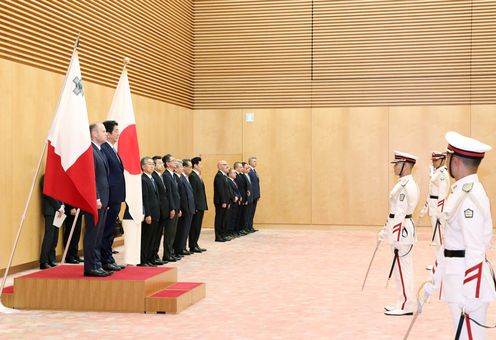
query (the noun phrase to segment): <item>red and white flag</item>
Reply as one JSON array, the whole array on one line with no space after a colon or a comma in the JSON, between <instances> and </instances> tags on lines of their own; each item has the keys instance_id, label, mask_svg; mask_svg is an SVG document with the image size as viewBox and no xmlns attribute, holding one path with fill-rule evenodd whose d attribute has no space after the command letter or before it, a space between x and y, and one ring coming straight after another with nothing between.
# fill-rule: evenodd
<instances>
[{"instance_id":1,"label":"red and white flag","mask_svg":"<svg viewBox=\"0 0 496 340\"><path fill-rule=\"evenodd\" d=\"M108 120L114 120L119 124L120 134L117 144L117 150L123 164L126 187L126 202L129 208L129 212L132 218L136 223L140 223L143 219L142 189L141 186L141 171L139 147L134 113L127 71L125 66L116 89L108 116Z\"/></svg>"},{"instance_id":2,"label":"red and white flag","mask_svg":"<svg viewBox=\"0 0 496 340\"><path fill-rule=\"evenodd\" d=\"M48 144L44 184L44 194L81 209L86 212L94 215L96 224L98 217L98 212L96 202L96 188L93 153L90 135L87 110L77 50L75 49L66 75L58 106L48 134Z\"/></svg>"}]
</instances>

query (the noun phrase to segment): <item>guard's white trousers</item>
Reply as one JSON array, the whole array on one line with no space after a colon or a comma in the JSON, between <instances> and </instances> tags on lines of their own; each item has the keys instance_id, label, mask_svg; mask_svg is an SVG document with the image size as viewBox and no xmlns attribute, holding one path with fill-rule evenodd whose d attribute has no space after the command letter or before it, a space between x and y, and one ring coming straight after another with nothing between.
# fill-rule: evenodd
<instances>
[{"instance_id":1,"label":"guard's white trousers","mask_svg":"<svg viewBox=\"0 0 496 340\"><path fill-rule=\"evenodd\" d=\"M465 318L460 336L460 340L486 340L486 329ZM486 324L487 312L489 303L481 303L479 308L475 311L468 315L471 318L482 324ZM448 303L452 316L454 328L453 338L455 337L459 322L461 313L461 310L458 303Z\"/></svg>"}]
</instances>

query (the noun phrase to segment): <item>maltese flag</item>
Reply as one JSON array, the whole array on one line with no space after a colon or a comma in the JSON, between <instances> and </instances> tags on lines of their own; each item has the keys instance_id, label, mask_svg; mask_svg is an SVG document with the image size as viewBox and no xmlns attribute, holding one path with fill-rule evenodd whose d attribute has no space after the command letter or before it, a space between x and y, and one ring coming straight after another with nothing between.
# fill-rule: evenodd
<instances>
[{"instance_id":1,"label":"maltese flag","mask_svg":"<svg viewBox=\"0 0 496 340\"><path fill-rule=\"evenodd\" d=\"M89 129L88 117L77 49L73 53L65 79L58 106L48 134L48 145L43 193L46 195L76 207L94 216L96 224L98 220L98 212L96 202L96 187L93 154Z\"/></svg>"}]
</instances>

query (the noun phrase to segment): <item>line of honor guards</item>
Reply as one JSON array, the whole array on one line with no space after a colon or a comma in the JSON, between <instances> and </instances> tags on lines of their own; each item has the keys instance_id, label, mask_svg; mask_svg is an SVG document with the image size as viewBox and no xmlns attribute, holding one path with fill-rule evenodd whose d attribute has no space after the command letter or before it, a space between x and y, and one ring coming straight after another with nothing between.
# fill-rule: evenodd
<instances>
[{"instance_id":1,"label":"line of honor guards","mask_svg":"<svg viewBox=\"0 0 496 340\"><path fill-rule=\"evenodd\" d=\"M492 268L485 255L491 244L493 228L489 200L484 188L477 175L478 168L485 154L491 147L475 139L461 135L455 132L448 132L445 136L448 146L446 152L432 151L432 167L429 185L429 195L420 216L430 215L432 230L431 244L436 246L437 252L433 265L428 267L430 271L429 280L422 285L416 298L413 289L412 247L416 241L415 226L412 216L419 199L419 189L411 174L413 168L417 160L416 156L404 152L394 151L394 172L399 178L389 195L389 215L385 226L379 233L379 240L386 239L390 245L393 258L389 276L395 275L397 298L396 303L384 307L386 315L399 316L412 314L417 303L417 314L422 311L422 306L436 290L440 290L440 299L447 302L451 312L456 339L486 339L486 329L480 325L485 325L489 303L496 299L496 282ZM455 180L450 188L450 177Z\"/></svg>"}]
</instances>

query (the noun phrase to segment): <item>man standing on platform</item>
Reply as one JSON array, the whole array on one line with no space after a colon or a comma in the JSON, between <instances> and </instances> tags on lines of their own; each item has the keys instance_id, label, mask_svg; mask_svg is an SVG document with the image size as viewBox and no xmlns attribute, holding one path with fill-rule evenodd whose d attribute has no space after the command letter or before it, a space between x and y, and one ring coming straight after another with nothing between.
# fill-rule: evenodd
<instances>
[{"instance_id":1,"label":"man standing on platform","mask_svg":"<svg viewBox=\"0 0 496 340\"><path fill-rule=\"evenodd\" d=\"M247 189L246 187L247 192L246 195L247 199L245 203L243 217L243 221L244 231L247 233L251 233L255 232L253 231L249 228L250 215L253 202L252 185L250 175L251 169L250 165L246 162L242 162L242 164L246 181Z\"/></svg>"},{"instance_id":2,"label":"man standing on platform","mask_svg":"<svg viewBox=\"0 0 496 340\"><path fill-rule=\"evenodd\" d=\"M441 288L441 299L447 302L451 312L455 332L459 332L459 339L473 339L482 340L486 339L486 330L477 324L485 325L489 303L496 300L495 284L493 271L485 256L491 245L493 229L489 198L477 175L478 168L485 154L491 147L477 140L459 134L455 132L448 132L445 137L448 143L448 155L447 162L449 173L456 181L451 187L452 192L447 200L442 218L446 218L446 227L443 244L438 254L431 276L432 281L424 285L424 298L428 298L437 289Z\"/></svg>"},{"instance_id":3,"label":"man standing on platform","mask_svg":"<svg viewBox=\"0 0 496 340\"><path fill-rule=\"evenodd\" d=\"M169 199L169 193L166 187L162 176L165 170L164 164L161 156L154 156L153 159L155 166L155 170L152 174L158 189L160 205L160 217L155 231L152 238L153 240L153 264L158 265L162 265L167 263L167 261L162 261L158 254L161 240L162 236L165 232L165 227L167 220L171 217L170 211L171 211Z\"/></svg>"},{"instance_id":4,"label":"man standing on platform","mask_svg":"<svg viewBox=\"0 0 496 340\"><path fill-rule=\"evenodd\" d=\"M178 185L175 179L174 170L176 166L176 159L171 154L167 154L162 159L166 166L166 170L164 172L162 177L167 191L169 194L169 200L170 206L169 217L165 224L163 243L164 252L162 261L175 262L181 258L174 256L173 244L176 236L177 226L180 210L180 199Z\"/></svg>"},{"instance_id":5,"label":"man standing on platform","mask_svg":"<svg viewBox=\"0 0 496 340\"><path fill-rule=\"evenodd\" d=\"M446 157L446 153L442 153L438 151L432 151L432 169L429 184L429 195L423 208L420 213L419 218L423 218L427 213L431 218L432 232L431 245L436 247L438 252L442 244L445 226L442 222L445 219L440 218L444 210L445 200L449 192L449 188L450 182L447 167L444 165ZM426 270L432 270L432 265L426 266Z\"/></svg>"},{"instance_id":6,"label":"man standing on platform","mask_svg":"<svg viewBox=\"0 0 496 340\"><path fill-rule=\"evenodd\" d=\"M117 265L112 254L112 247L115 235L115 223L118 217L122 204L125 200L126 196L124 173L122 162L117 152L116 147L120 134L117 122L112 120L103 121L106 131L107 137L107 141L101 145L101 150L106 156L109 168L109 174L110 194L106 220L103 232L101 247L101 257L103 268L107 271L117 271L123 269L124 266Z\"/></svg>"},{"instance_id":7,"label":"man standing on platform","mask_svg":"<svg viewBox=\"0 0 496 340\"><path fill-rule=\"evenodd\" d=\"M257 161L257 157L251 157L248 159L248 163L251 169L249 173L250 178L252 186L252 196L253 202L250 209L248 225L247 227L250 232L254 232L259 231L254 228L253 224L257 206L259 200L261 196L260 191L260 181L257 171L256 173Z\"/></svg>"},{"instance_id":8,"label":"man standing on platform","mask_svg":"<svg viewBox=\"0 0 496 340\"><path fill-rule=\"evenodd\" d=\"M102 277L111 275L112 271L105 271L102 267L101 256L100 252L101 246L101 242L106 219L107 209L109 201L109 166L105 155L101 150L101 145L107 141L107 137L105 127L101 122L90 125L90 130L94 162L96 186L98 215L98 221L96 225L93 214L85 213L85 220L84 253L84 276L91 276Z\"/></svg>"},{"instance_id":9,"label":"man standing on platform","mask_svg":"<svg viewBox=\"0 0 496 340\"><path fill-rule=\"evenodd\" d=\"M391 268L394 274L398 298L396 304L384 307L386 315L398 316L405 315L412 315L415 302L415 297L413 291L413 270L412 249L416 239L415 225L412 218L419 199L419 189L411 174L413 168L417 159L415 156L402 152L395 151L393 163L394 165L394 174L400 178L389 194L389 205L390 211L386 225L379 234L379 239L386 237L393 251L393 262Z\"/></svg>"},{"instance_id":10,"label":"man standing on platform","mask_svg":"<svg viewBox=\"0 0 496 340\"><path fill-rule=\"evenodd\" d=\"M233 166L236 173L235 181L238 187L239 192L241 197L238 208L235 224L237 228L236 232L239 236L243 236L247 234L243 229L245 228L244 219L245 209L247 202L248 198L247 193L247 180L244 174L244 170L241 162L235 162Z\"/></svg>"},{"instance_id":11,"label":"man standing on platform","mask_svg":"<svg viewBox=\"0 0 496 340\"><path fill-rule=\"evenodd\" d=\"M196 211L193 217L189 237L189 252L201 253L207 250L202 248L197 244L200 237L201 230L204 213L208 208L205 187L201 174L202 168L202 159L199 157L193 157L191 161L192 165L192 171L189 176L189 181L193 190Z\"/></svg>"},{"instance_id":12,"label":"man standing on platform","mask_svg":"<svg viewBox=\"0 0 496 340\"><path fill-rule=\"evenodd\" d=\"M154 161L149 157L145 157L141 160L142 174L142 195L145 219L142 223L141 236L141 254L139 266L157 266L154 263L153 234L156 230L160 215L160 205L158 187L152 175L154 171Z\"/></svg>"},{"instance_id":13,"label":"man standing on platform","mask_svg":"<svg viewBox=\"0 0 496 340\"><path fill-rule=\"evenodd\" d=\"M225 242L231 239L227 238L225 227L226 219L226 215L229 203L229 191L227 175L227 161L221 160L217 164L218 171L214 179L214 203L216 211L215 218L215 242Z\"/></svg>"},{"instance_id":14,"label":"man standing on platform","mask_svg":"<svg viewBox=\"0 0 496 340\"><path fill-rule=\"evenodd\" d=\"M179 219L178 224L176 240L174 246L176 254L181 255L190 255L193 253L186 250L187 239L189 235L193 216L196 210L194 201L193 190L189 182L188 177L192 170L191 160L184 159L181 164L178 160L177 173L179 176L178 184L180 195L180 204L182 215Z\"/></svg>"}]
</instances>

